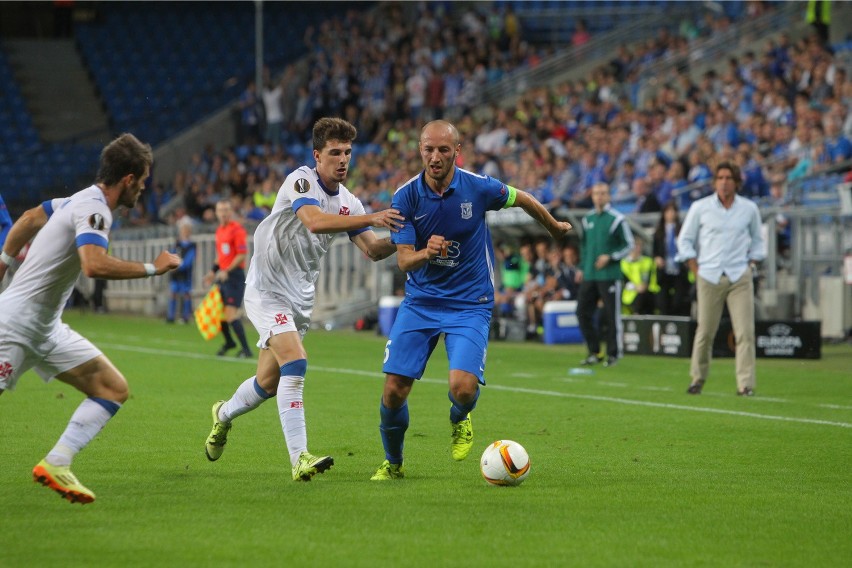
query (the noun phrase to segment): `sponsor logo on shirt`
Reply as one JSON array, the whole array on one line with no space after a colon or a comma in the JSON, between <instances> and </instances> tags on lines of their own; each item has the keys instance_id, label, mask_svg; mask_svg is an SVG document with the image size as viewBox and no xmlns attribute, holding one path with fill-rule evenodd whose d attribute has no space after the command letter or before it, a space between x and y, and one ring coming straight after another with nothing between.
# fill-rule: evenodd
<instances>
[{"instance_id":1,"label":"sponsor logo on shirt","mask_svg":"<svg viewBox=\"0 0 852 568\"><path fill-rule=\"evenodd\" d=\"M306 179L300 178L295 181L294 187L295 191L301 194L306 193L311 189L310 182Z\"/></svg>"},{"instance_id":2,"label":"sponsor logo on shirt","mask_svg":"<svg viewBox=\"0 0 852 568\"><path fill-rule=\"evenodd\" d=\"M460 264L458 260L460 253L460 243L450 240L446 240L439 256L433 258L430 262L431 264L436 265L453 268Z\"/></svg>"}]
</instances>

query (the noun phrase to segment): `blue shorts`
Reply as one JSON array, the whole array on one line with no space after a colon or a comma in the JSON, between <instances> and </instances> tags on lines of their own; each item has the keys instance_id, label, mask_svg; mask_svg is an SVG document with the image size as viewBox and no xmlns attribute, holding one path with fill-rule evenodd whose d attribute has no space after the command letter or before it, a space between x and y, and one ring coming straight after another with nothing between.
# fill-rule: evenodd
<instances>
[{"instance_id":1,"label":"blue shorts","mask_svg":"<svg viewBox=\"0 0 852 568\"><path fill-rule=\"evenodd\" d=\"M386 345L383 372L418 379L422 377L428 360L438 342L440 334L444 332L450 370L461 370L475 375L481 384L485 384L484 374L491 315L491 309L477 307L469 308L423 305L414 305L405 300L401 304Z\"/></svg>"},{"instance_id":2,"label":"blue shorts","mask_svg":"<svg viewBox=\"0 0 852 568\"><path fill-rule=\"evenodd\" d=\"M219 282L220 291L224 305L239 308L242 304L245 291L245 273L241 268L231 270L228 274L228 278L223 282Z\"/></svg>"}]
</instances>

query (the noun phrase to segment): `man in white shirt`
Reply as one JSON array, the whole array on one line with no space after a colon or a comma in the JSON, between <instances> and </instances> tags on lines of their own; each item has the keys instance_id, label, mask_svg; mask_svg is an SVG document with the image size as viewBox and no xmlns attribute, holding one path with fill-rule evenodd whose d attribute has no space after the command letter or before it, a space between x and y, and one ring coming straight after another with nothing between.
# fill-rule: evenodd
<instances>
[{"instance_id":1,"label":"man in white shirt","mask_svg":"<svg viewBox=\"0 0 852 568\"><path fill-rule=\"evenodd\" d=\"M737 395L753 396L756 380L755 366L754 271L756 264L766 258L766 247L761 232L761 221L758 207L751 201L736 194L743 181L737 164L722 161L716 168L714 179L714 194L696 201L688 211L677 240L678 261L686 262L696 276L698 323L693 345L690 372L692 381L687 393L700 394L708 375L713 341L717 331L725 303L727 303L736 342L736 367Z\"/></svg>"},{"instance_id":2,"label":"man in white shirt","mask_svg":"<svg viewBox=\"0 0 852 568\"><path fill-rule=\"evenodd\" d=\"M403 217L393 208L366 215L363 205L342 183L348 172L353 142L357 133L354 126L340 118L321 118L313 127L313 152L316 168L302 166L288 176L280 188L271 213L259 224L254 237L254 251L246 281L245 305L246 313L260 335L257 374L243 382L229 400L216 402L212 409L213 427L204 447L208 458L212 462L221 457L233 419L252 410L268 399L277 395L280 419L291 462L293 480L307 481L331 467L334 460L329 456L314 456L307 451L307 436L302 396L308 357L301 341L309 326L321 261L338 232L347 232L353 243L374 261L385 259L397 250L388 238L378 239L370 227L380 227L396 231L402 226Z\"/></svg>"},{"instance_id":3,"label":"man in white shirt","mask_svg":"<svg viewBox=\"0 0 852 568\"><path fill-rule=\"evenodd\" d=\"M25 259L6 290L0 296L0 393L13 388L23 373L31 368L46 381L56 378L88 396L77 409L56 445L33 470L34 480L54 490L73 503L91 503L95 498L94 493L81 484L70 470L72 460L97 434L128 398L128 385L125 378L99 349L60 320L62 311L82 270L87 277L113 280L149 277L162 274L179 266L180 256L162 251L153 263L125 261L108 255L108 234L113 220L112 211L120 206L134 208L148 176L153 160L152 148L130 134L123 134L103 149L95 184L68 197L50 200L24 213L12 228L0 254L0 280L25 244L35 237Z\"/></svg>"}]
</instances>

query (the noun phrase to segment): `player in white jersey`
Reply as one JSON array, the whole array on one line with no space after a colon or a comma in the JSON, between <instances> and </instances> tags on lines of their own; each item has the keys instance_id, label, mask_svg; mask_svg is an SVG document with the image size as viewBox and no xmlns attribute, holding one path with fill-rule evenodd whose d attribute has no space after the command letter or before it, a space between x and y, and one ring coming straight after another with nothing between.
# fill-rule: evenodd
<instances>
[{"instance_id":1,"label":"player in white jersey","mask_svg":"<svg viewBox=\"0 0 852 568\"><path fill-rule=\"evenodd\" d=\"M212 407L213 428L206 442L205 451L209 461L216 461L222 454L233 419L252 410L276 394L281 423L291 462L293 479L306 481L334 465L331 456L314 456L308 452L303 399L303 388L307 366L307 355L301 340L309 326L321 261L338 232L347 232L353 243L375 262L389 256L397 249L388 238L378 239L370 228L377 227L398 231L404 218L393 208L366 215L362 203L341 184L347 176L356 129L347 121L337 118L320 118L313 127L313 152L316 168L300 167L286 178L279 191L271 214L260 223L254 235L254 252L250 264L244 301L247 315L259 333L259 355L256 375L242 382L229 400L216 402Z\"/></svg>"},{"instance_id":2,"label":"player in white jersey","mask_svg":"<svg viewBox=\"0 0 852 568\"><path fill-rule=\"evenodd\" d=\"M112 211L120 206L134 207L149 175L153 157L150 145L142 143L131 134L123 134L103 149L95 184L68 197L50 200L24 213L11 229L0 255L0 279L26 243L35 237L27 255L7 289L0 294L0 393L13 387L24 372L32 368L46 381L55 378L76 388L87 396L75 411L57 444L33 470L34 480L54 490L71 502L90 503L95 499L94 493L81 484L70 470L71 461L96 435L128 398L127 380L100 350L61 321L61 313L81 272L91 278L114 279L142 278L162 274L179 266L181 258L164 250L152 264L126 261L107 255L108 235L112 222Z\"/></svg>"}]
</instances>

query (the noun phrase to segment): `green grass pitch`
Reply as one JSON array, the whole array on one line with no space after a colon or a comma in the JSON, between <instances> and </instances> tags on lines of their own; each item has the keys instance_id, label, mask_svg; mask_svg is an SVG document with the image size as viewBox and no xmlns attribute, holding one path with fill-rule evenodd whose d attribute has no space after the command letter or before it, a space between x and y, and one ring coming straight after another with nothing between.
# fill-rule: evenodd
<instances>
[{"instance_id":1,"label":"green grass pitch","mask_svg":"<svg viewBox=\"0 0 852 568\"><path fill-rule=\"evenodd\" d=\"M455 462L450 458L446 358L440 346L410 399L411 422L406 441L406 479L382 484L368 480L384 458L377 427L384 339L370 332L311 331L306 338L309 361L305 395L310 450L334 456L336 466L310 483L293 483L274 400L235 421L224 456L216 463L207 462L202 448L210 427L210 407L254 372L253 362L213 356L219 341L205 342L192 326L172 326L145 318L68 313L65 320L102 349L129 379L132 398L73 464L76 475L98 495L94 505L72 505L32 481L30 471L56 441L82 396L62 383L44 384L33 372L23 376L16 390L0 397L2 444L0 464L0 566L287 566L303 564L331 566L816 566L849 566L852 553L852 351L848 345L826 347L820 361L758 360L757 397L736 397L732 360L715 360L703 396L687 396L688 360L630 356L612 368L596 368L592 376L568 373L584 355L579 346L490 343L486 386L474 414L475 448L468 460ZM528 479L518 488L490 487L480 476L477 460L489 441L511 438L526 446L533 464Z\"/></svg>"}]
</instances>

